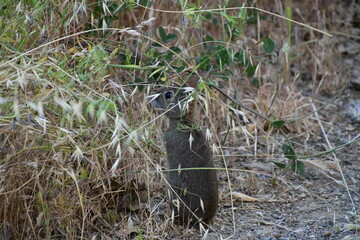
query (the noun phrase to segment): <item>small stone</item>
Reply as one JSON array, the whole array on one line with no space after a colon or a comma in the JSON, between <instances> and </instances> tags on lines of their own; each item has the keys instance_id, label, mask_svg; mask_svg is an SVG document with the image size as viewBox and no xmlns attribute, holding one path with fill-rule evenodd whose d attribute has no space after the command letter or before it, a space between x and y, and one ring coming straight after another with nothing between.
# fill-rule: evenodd
<instances>
[{"instance_id":1,"label":"small stone","mask_svg":"<svg viewBox=\"0 0 360 240\"><path fill-rule=\"evenodd\" d=\"M306 193L301 193L300 196L301 200L303 198L305 198L307 197Z\"/></svg>"},{"instance_id":2,"label":"small stone","mask_svg":"<svg viewBox=\"0 0 360 240\"><path fill-rule=\"evenodd\" d=\"M355 90L360 91L360 77L356 77L358 78L351 80L351 82Z\"/></svg>"}]
</instances>

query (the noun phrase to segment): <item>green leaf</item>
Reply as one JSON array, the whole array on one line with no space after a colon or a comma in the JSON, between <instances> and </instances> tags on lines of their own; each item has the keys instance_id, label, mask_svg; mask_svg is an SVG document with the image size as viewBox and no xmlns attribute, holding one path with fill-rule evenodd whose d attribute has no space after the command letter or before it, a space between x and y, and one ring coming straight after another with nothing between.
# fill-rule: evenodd
<instances>
[{"instance_id":1,"label":"green leaf","mask_svg":"<svg viewBox=\"0 0 360 240\"><path fill-rule=\"evenodd\" d=\"M37 200L38 204L42 206L44 203L43 196L40 190L37 194Z\"/></svg>"},{"instance_id":2,"label":"green leaf","mask_svg":"<svg viewBox=\"0 0 360 240\"><path fill-rule=\"evenodd\" d=\"M285 156L286 157L291 160L296 160L297 157L295 152L293 148L290 145L284 144L283 143L282 147L281 147Z\"/></svg>"},{"instance_id":3,"label":"green leaf","mask_svg":"<svg viewBox=\"0 0 360 240\"><path fill-rule=\"evenodd\" d=\"M276 166L282 169L285 169L286 168L286 164L284 163L273 161L272 161Z\"/></svg>"},{"instance_id":4,"label":"green leaf","mask_svg":"<svg viewBox=\"0 0 360 240\"><path fill-rule=\"evenodd\" d=\"M204 90L205 88L205 83L202 81L198 81L198 88L200 91L200 92Z\"/></svg>"},{"instance_id":5,"label":"green leaf","mask_svg":"<svg viewBox=\"0 0 360 240\"><path fill-rule=\"evenodd\" d=\"M175 34L169 33L171 34L166 34L165 29L164 31L163 27L160 26L159 29L159 35L163 43L167 43L177 38L177 35Z\"/></svg>"},{"instance_id":6,"label":"green leaf","mask_svg":"<svg viewBox=\"0 0 360 240\"><path fill-rule=\"evenodd\" d=\"M272 123L272 124L274 127L279 129L280 128L285 124L285 121L283 120L278 120L273 122Z\"/></svg>"},{"instance_id":7,"label":"green leaf","mask_svg":"<svg viewBox=\"0 0 360 240\"><path fill-rule=\"evenodd\" d=\"M212 18L212 14L208 13L204 15L204 17L206 20L210 20Z\"/></svg>"},{"instance_id":8,"label":"green leaf","mask_svg":"<svg viewBox=\"0 0 360 240\"><path fill-rule=\"evenodd\" d=\"M291 168L293 172L302 176L305 176L305 164L303 162L295 160L295 162L294 160L291 166Z\"/></svg>"},{"instance_id":9,"label":"green leaf","mask_svg":"<svg viewBox=\"0 0 360 240\"><path fill-rule=\"evenodd\" d=\"M164 28L160 26L159 29L159 34L162 41L163 42L165 43L167 38L167 35L164 29L162 29Z\"/></svg>"},{"instance_id":10,"label":"green leaf","mask_svg":"<svg viewBox=\"0 0 360 240\"><path fill-rule=\"evenodd\" d=\"M97 106L99 105L100 101L98 100L96 101L90 102L90 104L88 104L88 105L85 109L85 113L87 114L94 111Z\"/></svg>"},{"instance_id":11,"label":"green leaf","mask_svg":"<svg viewBox=\"0 0 360 240\"><path fill-rule=\"evenodd\" d=\"M234 58L238 63L239 61L239 64L244 65L245 65L246 62L248 62L248 57L247 59L246 54L244 50L242 50L240 51L235 53Z\"/></svg>"},{"instance_id":12,"label":"green leaf","mask_svg":"<svg viewBox=\"0 0 360 240\"><path fill-rule=\"evenodd\" d=\"M135 77L135 83L143 83L144 81L144 80L138 77ZM142 91L144 89L144 85L142 84L140 84L137 86L140 91ZM134 86L133 86L134 88L136 87Z\"/></svg>"},{"instance_id":13,"label":"green leaf","mask_svg":"<svg viewBox=\"0 0 360 240\"><path fill-rule=\"evenodd\" d=\"M114 102L108 102L106 105L106 109L109 110L111 110L115 112L116 110L116 104L115 106Z\"/></svg>"},{"instance_id":14,"label":"green leaf","mask_svg":"<svg viewBox=\"0 0 360 240\"><path fill-rule=\"evenodd\" d=\"M221 69L223 66L231 63L231 58L229 57L229 53L227 49L225 47L221 46L217 46L215 49L216 51L215 56L217 64L221 65L220 66Z\"/></svg>"},{"instance_id":15,"label":"green leaf","mask_svg":"<svg viewBox=\"0 0 360 240\"><path fill-rule=\"evenodd\" d=\"M173 33L169 34L166 36L166 43L167 43L177 38L177 35L175 34L171 34Z\"/></svg>"},{"instance_id":16,"label":"green leaf","mask_svg":"<svg viewBox=\"0 0 360 240\"><path fill-rule=\"evenodd\" d=\"M149 7L150 6L150 2L147 0L139 0L141 1L137 1L139 5L143 6L144 7Z\"/></svg>"},{"instance_id":17,"label":"green leaf","mask_svg":"<svg viewBox=\"0 0 360 240\"><path fill-rule=\"evenodd\" d=\"M272 186L273 185L277 184L278 178L277 177L273 177L271 181Z\"/></svg>"},{"instance_id":18,"label":"green leaf","mask_svg":"<svg viewBox=\"0 0 360 240\"><path fill-rule=\"evenodd\" d=\"M150 78L159 72L162 72L160 71L164 70L165 67L159 67L159 68L155 70L150 74L148 78Z\"/></svg>"},{"instance_id":19,"label":"green leaf","mask_svg":"<svg viewBox=\"0 0 360 240\"><path fill-rule=\"evenodd\" d=\"M95 6L93 11L95 19L96 18L97 18L101 16L102 12L103 12L101 7L99 6Z\"/></svg>"},{"instance_id":20,"label":"green leaf","mask_svg":"<svg viewBox=\"0 0 360 240\"><path fill-rule=\"evenodd\" d=\"M211 80L207 80L206 83L208 86L213 86L218 87L218 82Z\"/></svg>"},{"instance_id":21,"label":"green leaf","mask_svg":"<svg viewBox=\"0 0 360 240\"><path fill-rule=\"evenodd\" d=\"M83 169L81 169L79 178L82 180L87 179L89 176L89 174L87 170Z\"/></svg>"},{"instance_id":22,"label":"green leaf","mask_svg":"<svg viewBox=\"0 0 360 240\"><path fill-rule=\"evenodd\" d=\"M242 8L239 14L239 15L241 19L241 20L245 21L247 17L247 10L244 8Z\"/></svg>"},{"instance_id":23,"label":"green leaf","mask_svg":"<svg viewBox=\"0 0 360 240\"><path fill-rule=\"evenodd\" d=\"M196 63L197 63L197 67L195 67L199 70L208 70L212 67L211 66L210 62L209 57L205 52L201 52L201 57L195 57Z\"/></svg>"},{"instance_id":24,"label":"green leaf","mask_svg":"<svg viewBox=\"0 0 360 240\"><path fill-rule=\"evenodd\" d=\"M184 66L183 66L179 67L176 69L177 74L178 73L182 72L185 68Z\"/></svg>"},{"instance_id":25,"label":"green leaf","mask_svg":"<svg viewBox=\"0 0 360 240\"><path fill-rule=\"evenodd\" d=\"M212 35L207 34L205 37L205 41L215 41L214 37L210 36Z\"/></svg>"},{"instance_id":26,"label":"green leaf","mask_svg":"<svg viewBox=\"0 0 360 240\"><path fill-rule=\"evenodd\" d=\"M246 74L248 78L249 76L249 78L254 76L257 66L257 64L253 65L249 64L249 65L246 69Z\"/></svg>"},{"instance_id":27,"label":"green leaf","mask_svg":"<svg viewBox=\"0 0 360 240\"><path fill-rule=\"evenodd\" d=\"M183 196L186 196L187 192L187 188L186 187L183 191Z\"/></svg>"},{"instance_id":28,"label":"green leaf","mask_svg":"<svg viewBox=\"0 0 360 240\"><path fill-rule=\"evenodd\" d=\"M251 82L251 85L257 88L258 88L264 84L264 80L263 78L257 79L258 78L253 78Z\"/></svg>"},{"instance_id":29,"label":"green leaf","mask_svg":"<svg viewBox=\"0 0 360 240\"><path fill-rule=\"evenodd\" d=\"M234 73L229 69L225 69L224 71L224 75L229 76L234 76Z\"/></svg>"},{"instance_id":30,"label":"green leaf","mask_svg":"<svg viewBox=\"0 0 360 240\"><path fill-rule=\"evenodd\" d=\"M170 47L170 49L174 52L178 54L181 53L181 49L177 47Z\"/></svg>"},{"instance_id":31,"label":"green leaf","mask_svg":"<svg viewBox=\"0 0 360 240\"><path fill-rule=\"evenodd\" d=\"M213 25L218 26L220 21L219 21L218 17L214 17L212 20Z\"/></svg>"},{"instance_id":32,"label":"green leaf","mask_svg":"<svg viewBox=\"0 0 360 240\"><path fill-rule=\"evenodd\" d=\"M223 12L220 12L220 16L221 15L229 21L227 22L233 23L231 24L236 24L236 23L235 19L231 16Z\"/></svg>"},{"instance_id":33,"label":"green leaf","mask_svg":"<svg viewBox=\"0 0 360 240\"><path fill-rule=\"evenodd\" d=\"M273 41L270 37L265 37L263 40L263 48L266 53L272 53L274 51L275 47L275 45Z\"/></svg>"},{"instance_id":34,"label":"green leaf","mask_svg":"<svg viewBox=\"0 0 360 240\"><path fill-rule=\"evenodd\" d=\"M174 55L174 53L170 51L167 51L166 55L164 57L165 60L168 61L172 59Z\"/></svg>"}]
</instances>

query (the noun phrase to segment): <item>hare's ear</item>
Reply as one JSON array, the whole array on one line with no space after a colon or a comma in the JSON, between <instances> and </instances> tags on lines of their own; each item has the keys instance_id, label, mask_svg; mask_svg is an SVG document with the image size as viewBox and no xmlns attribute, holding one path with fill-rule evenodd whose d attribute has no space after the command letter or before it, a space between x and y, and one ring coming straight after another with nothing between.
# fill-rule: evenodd
<instances>
[{"instance_id":1,"label":"hare's ear","mask_svg":"<svg viewBox=\"0 0 360 240\"><path fill-rule=\"evenodd\" d=\"M199 73L193 72L191 73L190 73L188 77L187 82L186 82L188 86L193 88L195 89L199 88L197 87L198 85L198 81L200 80L200 76L197 74Z\"/></svg>"},{"instance_id":2,"label":"hare's ear","mask_svg":"<svg viewBox=\"0 0 360 240\"><path fill-rule=\"evenodd\" d=\"M198 82L201 76L199 73L199 72L192 71L190 72L181 78L183 82L182 84L175 83L177 86L182 87L191 87L195 89L198 89Z\"/></svg>"}]
</instances>

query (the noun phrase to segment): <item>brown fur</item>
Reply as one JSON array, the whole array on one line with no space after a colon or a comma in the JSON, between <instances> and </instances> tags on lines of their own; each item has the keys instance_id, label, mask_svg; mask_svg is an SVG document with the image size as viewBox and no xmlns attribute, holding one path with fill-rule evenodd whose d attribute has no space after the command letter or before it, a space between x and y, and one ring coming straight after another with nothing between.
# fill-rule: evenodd
<instances>
[{"instance_id":1,"label":"brown fur","mask_svg":"<svg viewBox=\"0 0 360 240\"><path fill-rule=\"evenodd\" d=\"M169 110L166 114L170 121L170 125L168 130L164 134L169 169L190 168L214 168L211 151L201 130L193 127L193 123L189 120L188 115L177 103L185 100L186 95L178 88L163 88L158 91L159 95L155 102L155 106L165 111ZM203 223L208 224L215 214L218 206L218 183L216 170L206 169L200 170L187 170L169 171L167 178L169 183L174 192L170 190L170 203L172 211L174 211L177 222L181 224L197 225L199 217ZM165 94L171 90L173 97L166 100ZM193 140L190 148L190 134ZM179 204L175 203L180 196Z\"/></svg>"}]
</instances>

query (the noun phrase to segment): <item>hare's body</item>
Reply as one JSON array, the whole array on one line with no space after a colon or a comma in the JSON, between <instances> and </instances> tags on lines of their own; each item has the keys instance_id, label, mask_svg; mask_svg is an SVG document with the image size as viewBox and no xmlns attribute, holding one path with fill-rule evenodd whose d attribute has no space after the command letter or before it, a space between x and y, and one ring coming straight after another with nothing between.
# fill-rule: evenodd
<instances>
[{"instance_id":1,"label":"hare's body","mask_svg":"<svg viewBox=\"0 0 360 240\"><path fill-rule=\"evenodd\" d=\"M159 91L160 95L154 102L155 106L166 111L166 115L170 118L170 124L169 128L164 134L164 139L166 147L168 166L172 171L168 172L168 181L171 187L170 191L171 208L177 221L181 224L197 224L198 218L203 222L208 224L215 214L218 204L218 182L216 173L212 160L212 154L202 131L194 127L191 121L187 118L187 114L184 114L184 106L181 102L185 100L185 94L174 88L165 88ZM199 169L179 170L187 168L208 168L206 169ZM168 91L172 91L171 95Z\"/></svg>"}]
</instances>

